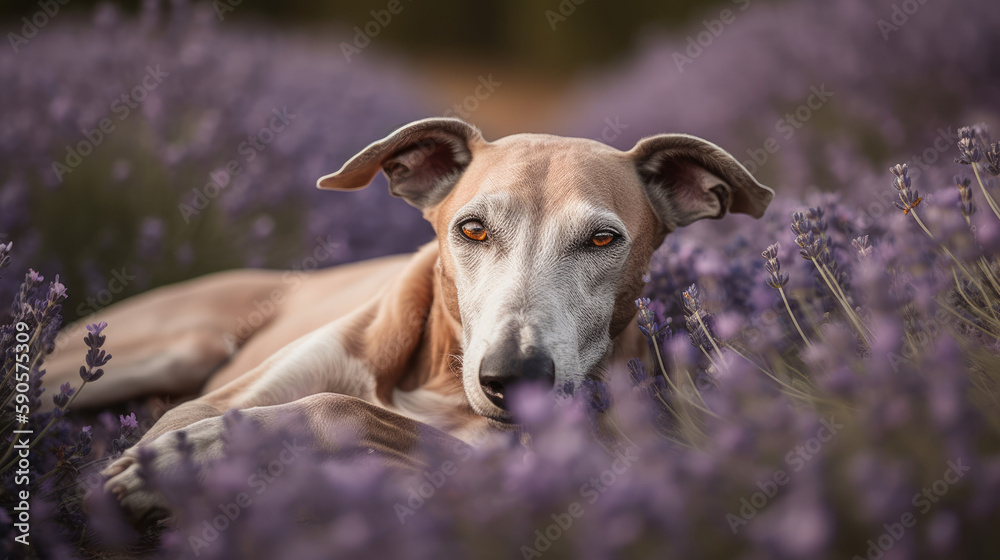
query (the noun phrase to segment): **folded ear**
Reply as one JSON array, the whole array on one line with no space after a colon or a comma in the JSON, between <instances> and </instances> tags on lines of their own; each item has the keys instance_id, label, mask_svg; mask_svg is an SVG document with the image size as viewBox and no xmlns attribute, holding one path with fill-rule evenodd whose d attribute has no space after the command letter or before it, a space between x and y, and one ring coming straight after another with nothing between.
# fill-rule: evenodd
<instances>
[{"instance_id":1,"label":"folded ear","mask_svg":"<svg viewBox=\"0 0 1000 560\"><path fill-rule=\"evenodd\" d=\"M435 205L446 197L472 159L471 144L483 141L479 130L462 120L451 118L432 118L414 122L397 130L385 138L371 144L344 164L341 170L318 179L317 188L332 190L357 190L368 186L381 169L389 180L390 193L405 200L414 207L426 209Z\"/></svg>"},{"instance_id":2,"label":"folded ear","mask_svg":"<svg viewBox=\"0 0 1000 560\"><path fill-rule=\"evenodd\" d=\"M705 218L721 218L729 211L748 214L760 219L775 193L761 184L729 153L710 142L685 134L666 134L643 139L628 153L633 159L654 208L661 221L671 230Z\"/></svg>"}]
</instances>

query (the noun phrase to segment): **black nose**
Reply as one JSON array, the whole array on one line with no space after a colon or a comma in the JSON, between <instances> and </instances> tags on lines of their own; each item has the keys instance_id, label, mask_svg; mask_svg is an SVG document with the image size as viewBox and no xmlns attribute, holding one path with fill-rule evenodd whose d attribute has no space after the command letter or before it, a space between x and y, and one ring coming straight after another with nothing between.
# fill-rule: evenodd
<instances>
[{"instance_id":1,"label":"black nose","mask_svg":"<svg viewBox=\"0 0 1000 560\"><path fill-rule=\"evenodd\" d=\"M551 357L537 348L529 348L526 352L522 352L516 339L510 338L488 351L481 362L479 376L481 386L488 399L499 408L506 409L505 398L513 387L520 383L534 382L550 390L555 384L555 366Z\"/></svg>"}]
</instances>

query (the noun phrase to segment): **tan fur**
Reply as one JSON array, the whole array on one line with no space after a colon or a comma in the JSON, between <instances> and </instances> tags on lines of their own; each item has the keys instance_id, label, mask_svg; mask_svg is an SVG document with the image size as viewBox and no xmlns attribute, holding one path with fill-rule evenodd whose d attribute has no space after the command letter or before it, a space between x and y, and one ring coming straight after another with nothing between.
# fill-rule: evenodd
<instances>
[{"instance_id":1,"label":"tan fur","mask_svg":"<svg viewBox=\"0 0 1000 560\"><path fill-rule=\"evenodd\" d=\"M352 190L366 186L381 168L390 177L390 190L422 210L440 238L411 255L382 258L300 276L260 271L227 272L156 290L110 307L97 318L109 322L107 348L114 356L104 378L81 394L75 404L91 408L149 394L198 395L166 413L138 443L157 450L156 469L170 469L180 459L169 433L184 430L201 463L221 454L222 412L237 408L271 431L290 415L298 415L321 452L335 457L342 442L330 439L338 426L358 435L353 445L367 446L388 464L416 468L421 464L415 445L447 446L452 436L472 442L494 427L470 401L469 380L463 385L463 326L457 277L460 271L448 240L451 219L472 199L496 194L516 203L517 211L541 219L597 209L614 215L626 228L629 246L615 285L604 341L609 340L606 368L620 376L627 358L647 357L648 345L633 324L636 312L633 302L643 288L642 276L653 252L683 216L723 214L735 199L740 210L758 215L774 193L759 185L737 162L712 144L679 134L643 140L632 152L621 152L593 141L542 135L518 135L487 143L475 128L455 119L431 119L410 125L365 149L336 173L320 179L320 188ZM138 520L162 514L162 501L143 490L134 448L105 470L107 485ZM48 387L73 379L85 347L71 339L49 361ZM659 157L693 179L662 186L658 177L644 182L639 169L659 166ZM232 335L253 317L257 327L243 339ZM441 431L417 429L417 421Z\"/></svg>"}]
</instances>

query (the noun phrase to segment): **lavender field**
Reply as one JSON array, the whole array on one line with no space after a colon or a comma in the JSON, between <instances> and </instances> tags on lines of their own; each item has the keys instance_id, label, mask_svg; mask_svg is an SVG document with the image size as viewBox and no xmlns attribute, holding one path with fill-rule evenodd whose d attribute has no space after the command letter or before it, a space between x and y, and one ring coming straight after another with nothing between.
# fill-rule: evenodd
<instances>
[{"instance_id":1,"label":"lavender field","mask_svg":"<svg viewBox=\"0 0 1000 560\"><path fill-rule=\"evenodd\" d=\"M495 434L474 448L458 442L420 474L404 477L369 460L347 432L337 437L350 460L328 463L314 456L292 417L282 435L265 437L249 420L230 414L225 458L202 470L189 461L179 472L147 476L177 512L173 524L132 527L102 488L99 467L138 441L164 406L142 401L103 412L73 410L74 394L99 389L104 365L114 360L115 324L94 324L93 313L134 293L217 270L244 267L312 269L413 250L433 236L418 212L388 194L384 181L352 194L317 192L314 181L401 124L433 114L438 105L412 93L430 87L423 73L374 48L348 62L334 39L286 32L267 26L221 20L209 4L146 2L135 16L106 5L85 16L62 14L19 47L0 51L0 281L2 370L0 422L0 550L9 558L662 558L819 559L999 558L1000 552L1000 143L989 135L1000 126L1000 12L990 0L733 2L712 4L682 29L648 29L630 56L574 77L545 131L598 139L626 150L643 136L664 132L694 133L726 148L777 195L762 220L736 215L673 232L654 256L634 327L646 336L655 357L558 399L528 391L516 396L515 411L530 437ZM79 319L90 351L80 357L81 382L54 395L40 390L46 356L60 341L59 328ZM28 423L15 417L17 344L29 344L31 356ZM20 475L31 479L31 548L17 543ZM19 474L14 428L30 426L33 463ZM43 398L57 405L54 413L39 412ZM555 31L572 28L572 14Z\"/></svg>"}]
</instances>

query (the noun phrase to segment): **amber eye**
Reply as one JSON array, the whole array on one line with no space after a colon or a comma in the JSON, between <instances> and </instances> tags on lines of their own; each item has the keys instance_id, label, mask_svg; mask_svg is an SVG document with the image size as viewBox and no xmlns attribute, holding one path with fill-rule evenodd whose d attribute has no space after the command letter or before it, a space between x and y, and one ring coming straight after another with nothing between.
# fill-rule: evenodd
<instances>
[{"instance_id":1,"label":"amber eye","mask_svg":"<svg viewBox=\"0 0 1000 560\"><path fill-rule=\"evenodd\" d=\"M465 223L461 226L462 233L469 239L477 241L484 241L487 237L487 233L485 227L478 221L472 220Z\"/></svg>"},{"instance_id":2,"label":"amber eye","mask_svg":"<svg viewBox=\"0 0 1000 560\"><path fill-rule=\"evenodd\" d=\"M593 245L598 247L605 246L612 242L614 238L614 234L609 232L598 232L592 236L590 241Z\"/></svg>"}]
</instances>

